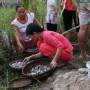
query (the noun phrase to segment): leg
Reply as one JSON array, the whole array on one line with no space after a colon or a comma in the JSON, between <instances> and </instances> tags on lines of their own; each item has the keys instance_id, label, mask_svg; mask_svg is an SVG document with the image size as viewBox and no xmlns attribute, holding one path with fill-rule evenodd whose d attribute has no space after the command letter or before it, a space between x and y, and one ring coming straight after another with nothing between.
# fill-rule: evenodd
<instances>
[{"instance_id":1,"label":"leg","mask_svg":"<svg viewBox=\"0 0 90 90\"><path fill-rule=\"evenodd\" d=\"M66 31L72 28L72 19L71 12L67 10L64 10L63 14L63 18L65 30ZM71 33L69 32L65 35L70 41L71 37Z\"/></svg>"},{"instance_id":2,"label":"leg","mask_svg":"<svg viewBox=\"0 0 90 90\"><path fill-rule=\"evenodd\" d=\"M80 27L80 30L78 34L78 40L81 52L80 57L81 58L86 57L86 44L88 32L88 25L84 25Z\"/></svg>"},{"instance_id":3,"label":"leg","mask_svg":"<svg viewBox=\"0 0 90 90\"><path fill-rule=\"evenodd\" d=\"M78 40L81 52L80 55L80 59L82 59L86 57L86 44L88 32L89 26L89 21L88 21L90 17L89 16L88 10L83 8L83 10L82 8L79 14L80 24L81 25L80 28L78 35Z\"/></svg>"}]
</instances>

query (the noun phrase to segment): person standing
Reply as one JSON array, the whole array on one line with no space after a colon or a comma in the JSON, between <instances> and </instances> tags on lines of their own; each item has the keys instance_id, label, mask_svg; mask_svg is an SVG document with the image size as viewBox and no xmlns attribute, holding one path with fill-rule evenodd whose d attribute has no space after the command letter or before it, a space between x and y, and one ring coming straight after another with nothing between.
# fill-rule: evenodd
<instances>
[{"instance_id":1,"label":"person standing","mask_svg":"<svg viewBox=\"0 0 90 90\"><path fill-rule=\"evenodd\" d=\"M63 8L64 9L63 14L63 19L65 30L66 31L72 28L73 20L75 25L75 26L79 25L79 21L77 13L77 7L74 5L73 0L61 0L61 8ZM70 41L71 37L71 32L69 32L65 35ZM78 33L79 29L79 28L77 28L76 30Z\"/></svg>"},{"instance_id":2,"label":"person standing","mask_svg":"<svg viewBox=\"0 0 90 90\"><path fill-rule=\"evenodd\" d=\"M87 40L88 32L90 25L90 0L79 0L80 2L79 10L80 8L79 12L80 10L79 15L80 25L80 29L78 35L78 40L81 52L80 51L80 55L79 58L82 59L86 58L87 57L86 48L86 42Z\"/></svg>"},{"instance_id":3,"label":"person standing","mask_svg":"<svg viewBox=\"0 0 90 90\"><path fill-rule=\"evenodd\" d=\"M47 9L46 22L47 29L53 31L57 31L57 11L56 4L56 0L46 0L47 2Z\"/></svg>"}]
</instances>

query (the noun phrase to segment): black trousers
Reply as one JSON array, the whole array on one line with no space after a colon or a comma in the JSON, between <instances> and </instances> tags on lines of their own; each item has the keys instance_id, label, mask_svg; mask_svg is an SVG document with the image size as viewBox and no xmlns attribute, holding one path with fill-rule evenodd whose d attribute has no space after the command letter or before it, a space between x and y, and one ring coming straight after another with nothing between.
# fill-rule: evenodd
<instances>
[{"instance_id":1,"label":"black trousers","mask_svg":"<svg viewBox=\"0 0 90 90\"><path fill-rule=\"evenodd\" d=\"M55 31L56 33L57 29L57 24L55 24L47 23L47 29L50 31Z\"/></svg>"},{"instance_id":2,"label":"black trousers","mask_svg":"<svg viewBox=\"0 0 90 90\"><path fill-rule=\"evenodd\" d=\"M79 19L76 14L76 11L74 11L64 10L63 15L63 19L64 23L65 31L71 29L72 27L72 23L74 19L74 21L75 26L77 26L79 25ZM76 30L78 33L79 29L79 28L77 28Z\"/></svg>"}]
</instances>

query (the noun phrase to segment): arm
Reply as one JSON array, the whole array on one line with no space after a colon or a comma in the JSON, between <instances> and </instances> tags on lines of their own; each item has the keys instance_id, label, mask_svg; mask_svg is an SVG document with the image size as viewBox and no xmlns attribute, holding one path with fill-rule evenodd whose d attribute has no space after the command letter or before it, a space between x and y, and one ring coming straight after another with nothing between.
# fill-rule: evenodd
<instances>
[{"instance_id":1,"label":"arm","mask_svg":"<svg viewBox=\"0 0 90 90\"><path fill-rule=\"evenodd\" d=\"M15 34L15 38L18 46L23 47L20 41L20 37L18 36L20 36L18 30L16 30Z\"/></svg>"},{"instance_id":2,"label":"arm","mask_svg":"<svg viewBox=\"0 0 90 90\"><path fill-rule=\"evenodd\" d=\"M30 58L30 59L34 59L42 57L43 56L39 51L39 53L31 55Z\"/></svg>"},{"instance_id":3,"label":"arm","mask_svg":"<svg viewBox=\"0 0 90 90\"><path fill-rule=\"evenodd\" d=\"M58 59L60 58L62 50L61 48L57 48L55 56L54 55L53 60L55 60L57 62Z\"/></svg>"},{"instance_id":4,"label":"arm","mask_svg":"<svg viewBox=\"0 0 90 90\"><path fill-rule=\"evenodd\" d=\"M18 31L16 30L15 34L15 38L18 45L20 45L21 44L19 38Z\"/></svg>"},{"instance_id":5,"label":"arm","mask_svg":"<svg viewBox=\"0 0 90 90\"><path fill-rule=\"evenodd\" d=\"M57 62L60 57L62 50L63 49L57 48L55 56L54 56L52 61L51 62L51 66L57 67L55 66L57 66Z\"/></svg>"},{"instance_id":6,"label":"arm","mask_svg":"<svg viewBox=\"0 0 90 90\"><path fill-rule=\"evenodd\" d=\"M17 47L19 51L21 51L22 52L24 48L23 47L22 43L20 42L20 38L22 37L20 37L18 29L16 28L17 29L15 33L15 39L18 47Z\"/></svg>"},{"instance_id":7,"label":"arm","mask_svg":"<svg viewBox=\"0 0 90 90\"><path fill-rule=\"evenodd\" d=\"M29 14L31 15L33 19L33 23L36 24L42 28L43 28L43 27L40 22L36 19L35 15L33 12Z\"/></svg>"},{"instance_id":8,"label":"arm","mask_svg":"<svg viewBox=\"0 0 90 90\"><path fill-rule=\"evenodd\" d=\"M26 62L27 63L30 59L34 59L42 57L43 56L39 51L39 53L31 55L31 56L25 58L23 62Z\"/></svg>"},{"instance_id":9,"label":"arm","mask_svg":"<svg viewBox=\"0 0 90 90\"><path fill-rule=\"evenodd\" d=\"M20 41L21 35L19 35L19 29L17 23L18 22L14 20L11 22L11 26L13 26L15 30L15 40L18 47L16 48L21 51L23 50L23 46L21 42Z\"/></svg>"},{"instance_id":10,"label":"arm","mask_svg":"<svg viewBox=\"0 0 90 90\"><path fill-rule=\"evenodd\" d=\"M35 25L36 24L42 28L43 28L43 27L39 21L35 18L34 21Z\"/></svg>"}]
</instances>

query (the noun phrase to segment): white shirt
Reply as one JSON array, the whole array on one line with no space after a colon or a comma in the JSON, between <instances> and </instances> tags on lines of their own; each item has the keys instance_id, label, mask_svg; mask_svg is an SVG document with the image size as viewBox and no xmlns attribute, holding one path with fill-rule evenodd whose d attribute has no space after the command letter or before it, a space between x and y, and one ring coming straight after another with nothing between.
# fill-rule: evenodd
<instances>
[{"instance_id":1,"label":"white shirt","mask_svg":"<svg viewBox=\"0 0 90 90\"><path fill-rule=\"evenodd\" d=\"M17 19L16 17L11 23L11 25L13 25L17 27L20 33L23 38L24 41L27 37L26 36L26 29L29 24L34 22L35 17L34 13L30 12L32 13L27 13L28 19L28 21L24 24L20 23Z\"/></svg>"},{"instance_id":2,"label":"white shirt","mask_svg":"<svg viewBox=\"0 0 90 90\"><path fill-rule=\"evenodd\" d=\"M46 22L49 23L53 24L57 24L57 15L56 4L56 0L47 0L47 9Z\"/></svg>"}]
</instances>

